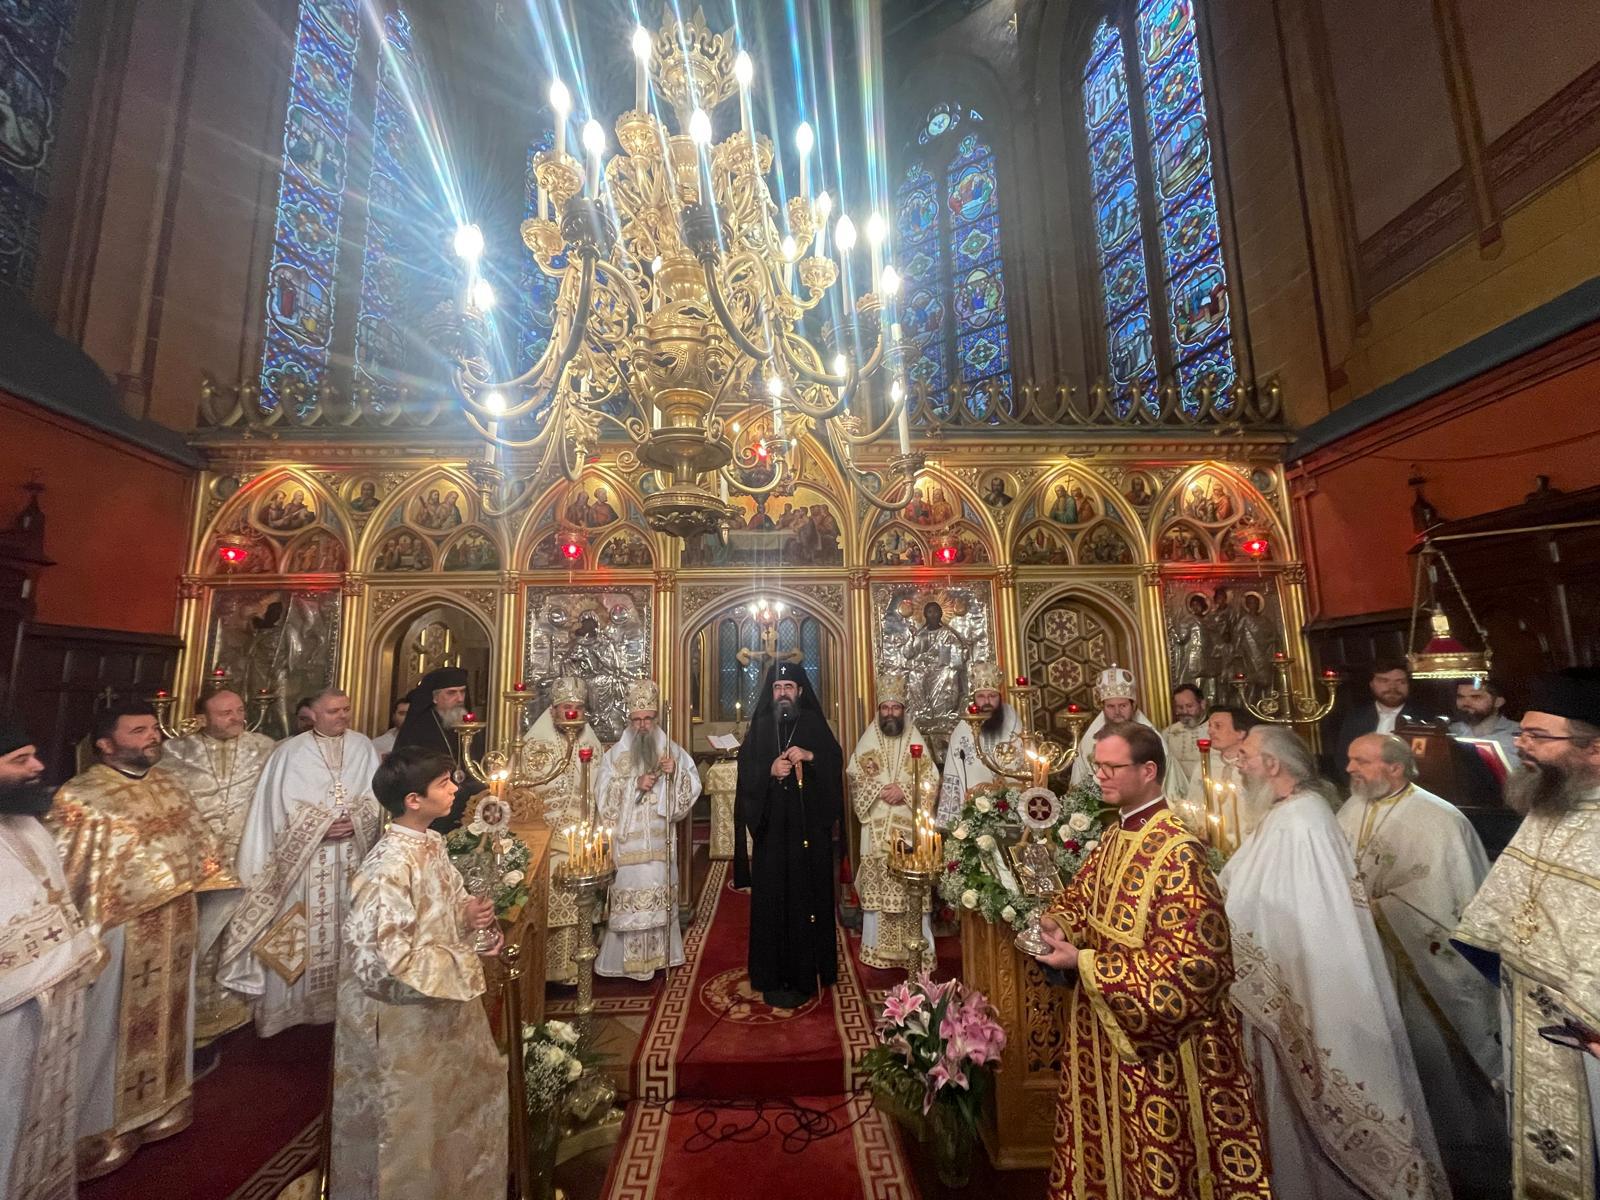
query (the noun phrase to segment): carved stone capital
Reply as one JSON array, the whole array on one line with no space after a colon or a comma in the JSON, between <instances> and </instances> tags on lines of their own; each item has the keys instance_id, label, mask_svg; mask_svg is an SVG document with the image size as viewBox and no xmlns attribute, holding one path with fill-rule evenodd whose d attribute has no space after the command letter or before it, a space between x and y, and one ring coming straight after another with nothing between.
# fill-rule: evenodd
<instances>
[{"instance_id":1,"label":"carved stone capital","mask_svg":"<svg viewBox=\"0 0 1600 1200\"><path fill-rule=\"evenodd\" d=\"M670 595L675 591L677 586L677 572L673 570L660 570L654 572L652 577L655 589L659 594Z\"/></svg>"},{"instance_id":2,"label":"carved stone capital","mask_svg":"<svg viewBox=\"0 0 1600 1200\"><path fill-rule=\"evenodd\" d=\"M365 576L357 572L348 572L343 575L342 586L342 591L345 596L353 600L361 598L364 594L367 586L367 582Z\"/></svg>"},{"instance_id":3,"label":"carved stone capital","mask_svg":"<svg viewBox=\"0 0 1600 1200\"><path fill-rule=\"evenodd\" d=\"M997 568L995 578L999 586L1006 588L1014 587L1016 580L1016 568L1012 565L1007 564Z\"/></svg>"},{"instance_id":4,"label":"carved stone capital","mask_svg":"<svg viewBox=\"0 0 1600 1200\"><path fill-rule=\"evenodd\" d=\"M1287 584L1304 586L1307 581L1307 573L1305 563L1301 561L1290 561L1284 565L1282 572L1282 581Z\"/></svg>"},{"instance_id":5,"label":"carved stone capital","mask_svg":"<svg viewBox=\"0 0 1600 1200\"><path fill-rule=\"evenodd\" d=\"M186 574L180 577L177 591L178 599L183 600L195 600L201 598L204 593L204 586L200 576L190 574Z\"/></svg>"},{"instance_id":6,"label":"carved stone capital","mask_svg":"<svg viewBox=\"0 0 1600 1200\"><path fill-rule=\"evenodd\" d=\"M870 571L857 569L849 572L847 576L848 585L851 591L865 591L870 585Z\"/></svg>"}]
</instances>

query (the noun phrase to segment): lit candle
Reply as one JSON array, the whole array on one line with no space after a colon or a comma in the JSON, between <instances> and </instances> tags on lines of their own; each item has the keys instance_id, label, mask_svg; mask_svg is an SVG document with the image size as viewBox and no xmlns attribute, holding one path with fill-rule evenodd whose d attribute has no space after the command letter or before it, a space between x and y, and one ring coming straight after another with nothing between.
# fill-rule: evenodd
<instances>
[{"instance_id":1,"label":"lit candle","mask_svg":"<svg viewBox=\"0 0 1600 1200\"><path fill-rule=\"evenodd\" d=\"M635 86L635 108L642 112L647 111L648 99L647 69L651 53L651 39L649 33L641 26L636 26L632 36L632 47L636 61Z\"/></svg>"},{"instance_id":2,"label":"lit candle","mask_svg":"<svg viewBox=\"0 0 1600 1200\"><path fill-rule=\"evenodd\" d=\"M897 420L897 430L899 451L902 456L909 455L910 449L908 406L902 384L897 380L891 385L891 400L898 405Z\"/></svg>"},{"instance_id":3,"label":"lit candle","mask_svg":"<svg viewBox=\"0 0 1600 1200\"><path fill-rule=\"evenodd\" d=\"M879 283L883 264L882 247L887 234L887 223L881 212L874 211L869 216L866 223L865 230L869 246L870 264L870 275L873 291L877 293L880 289Z\"/></svg>"},{"instance_id":4,"label":"lit candle","mask_svg":"<svg viewBox=\"0 0 1600 1200\"><path fill-rule=\"evenodd\" d=\"M735 59L734 70L739 89L739 102L741 121L741 131L748 135L750 131L749 88L753 77L753 62L747 52L741 50ZM755 145L752 138L752 151Z\"/></svg>"},{"instance_id":5,"label":"lit candle","mask_svg":"<svg viewBox=\"0 0 1600 1200\"><path fill-rule=\"evenodd\" d=\"M831 195L824 189L819 193L814 205L815 223L816 228L814 253L820 256L825 254L827 227L831 216L833 203Z\"/></svg>"},{"instance_id":6,"label":"lit candle","mask_svg":"<svg viewBox=\"0 0 1600 1200\"><path fill-rule=\"evenodd\" d=\"M604 129L597 120L591 119L584 125L583 136L584 145L590 156L589 173L589 190L592 197L599 199L601 158L606 144Z\"/></svg>"},{"instance_id":7,"label":"lit candle","mask_svg":"<svg viewBox=\"0 0 1600 1200\"><path fill-rule=\"evenodd\" d=\"M571 109L571 94L559 78L552 82L549 94L549 100L555 116L555 154L558 160L565 154L566 144L566 121Z\"/></svg>"}]
</instances>

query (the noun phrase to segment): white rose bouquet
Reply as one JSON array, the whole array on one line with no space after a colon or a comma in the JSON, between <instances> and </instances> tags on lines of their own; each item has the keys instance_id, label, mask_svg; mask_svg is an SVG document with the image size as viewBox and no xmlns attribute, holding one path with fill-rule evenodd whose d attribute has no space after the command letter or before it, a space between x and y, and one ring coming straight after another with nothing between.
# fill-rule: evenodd
<instances>
[{"instance_id":1,"label":"white rose bouquet","mask_svg":"<svg viewBox=\"0 0 1600 1200\"><path fill-rule=\"evenodd\" d=\"M577 1029L565 1022L552 1020L538 1026L528 1025L523 1026L526 1101L530 1113L549 1112L559 1105L568 1087L577 1080L596 1057L585 1048L581 1048Z\"/></svg>"},{"instance_id":2,"label":"white rose bouquet","mask_svg":"<svg viewBox=\"0 0 1600 1200\"><path fill-rule=\"evenodd\" d=\"M1002 847L1014 843L1022 834L1018 814L1022 800L1020 789L994 783L975 788L959 815L951 837L945 842L946 864L938 886L943 899L990 921L1023 930L1047 900L1020 894L1005 862ZM1044 839L1053 850L1056 866L1063 881L1071 881L1097 844L1106 811L1097 785L1090 783L1061 794L1054 823L1031 834L1036 839Z\"/></svg>"}]
</instances>

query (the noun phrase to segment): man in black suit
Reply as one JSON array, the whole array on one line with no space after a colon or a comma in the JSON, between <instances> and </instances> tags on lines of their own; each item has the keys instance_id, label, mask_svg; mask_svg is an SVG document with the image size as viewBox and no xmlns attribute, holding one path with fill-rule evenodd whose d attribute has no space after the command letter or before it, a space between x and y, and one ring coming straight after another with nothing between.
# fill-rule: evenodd
<instances>
[{"instance_id":1,"label":"man in black suit","mask_svg":"<svg viewBox=\"0 0 1600 1200\"><path fill-rule=\"evenodd\" d=\"M1426 721L1429 715L1410 701L1411 679L1409 665L1403 660L1380 660L1372 666L1367 679L1371 697L1353 705L1346 713L1332 751L1332 767L1341 784L1348 780L1346 769L1349 747L1356 738L1371 733L1394 733L1401 722Z\"/></svg>"}]
</instances>

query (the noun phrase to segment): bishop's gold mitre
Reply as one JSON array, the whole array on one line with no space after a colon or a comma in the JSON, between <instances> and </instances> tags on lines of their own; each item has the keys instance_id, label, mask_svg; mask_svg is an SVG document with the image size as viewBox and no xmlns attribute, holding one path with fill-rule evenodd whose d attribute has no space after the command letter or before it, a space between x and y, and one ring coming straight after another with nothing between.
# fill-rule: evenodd
<instances>
[{"instance_id":1,"label":"bishop's gold mitre","mask_svg":"<svg viewBox=\"0 0 1600 1200\"><path fill-rule=\"evenodd\" d=\"M905 675L898 673L882 673L877 680L877 701L879 705L890 704L907 705L909 690L909 681Z\"/></svg>"},{"instance_id":2,"label":"bishop's gold mitre","mask_svg":"<svg viewBox=\"0 0 1600 1200\"><path fill-rule=\"evenodd\" d=\"M587 689L583 680L574 676L561 676L554 680L551 686L551 701L553 705L587 705Z\"/></svg>"},{"instance_id":3,"label":"bishop's gold mitre","mask_svg":"<svg viewBox=\"0 0 1600 1200\"><path fill-rule=\"evenodd\" d=\"M628 713L645 712L659 712L660 704L659 687L655 681L648 679L636 679L629 682L626 691L626 705Z\"/></svg>"},{"instance_id":4,"label":"bishop's gold mitre","mask_svg":"<svg viewBox=\"0 0 1600 1200\"><path fill-rule=\"evenodd\" d=\"M1002 676L998 663L991 661L976 661L969 666L969 687L974 692L987 690L999 692L1003 691Z\"/></svg>"}]
</instances>

